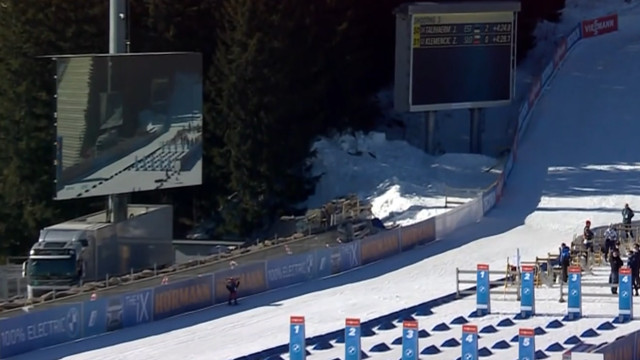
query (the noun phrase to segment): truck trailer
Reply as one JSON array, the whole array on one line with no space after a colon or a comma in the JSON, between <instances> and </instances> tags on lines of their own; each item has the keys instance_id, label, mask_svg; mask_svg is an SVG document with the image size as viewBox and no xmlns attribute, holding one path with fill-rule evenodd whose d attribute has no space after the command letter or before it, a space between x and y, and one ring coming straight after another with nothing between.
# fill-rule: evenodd
<instances>
[{"instance_id":1,"label":"truck trailer","mask_svg":"<svg viewBox=\"0 0 640 360\"><path fill-rule=\"evenodd\" d=\"M172 244L173 234L173 208L169 205L128 205L127 212L128 216L126 220L116 223L109 222L107 211L100 212L47 227L41 230L38 241L32 246L28 258L23 264L23 276L27 278L27 290L29 298L35 298L53 291L66 291L85 282L99 281L104 279L152 268L161 268L174 264L174 252Z\"/></svg>"}]
</instances>

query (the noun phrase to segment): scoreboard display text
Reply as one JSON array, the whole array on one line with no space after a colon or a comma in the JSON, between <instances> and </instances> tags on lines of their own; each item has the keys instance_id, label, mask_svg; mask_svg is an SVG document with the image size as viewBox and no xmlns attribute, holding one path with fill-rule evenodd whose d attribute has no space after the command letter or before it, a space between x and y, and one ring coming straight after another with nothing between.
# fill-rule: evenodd
<instances>
[{"instance_id":1,"label":"scoreboard display text","mask_svg":"<svg viewBox=\"0 0 640 360\"><path fill-rule=\"evenodd\" d=\"M411 24L412 29L411 52L411 85L410 96L412 108L421 107L423 111L440 109L469 107L473 103L489 106L497 102L509 102L511 98L513 81L515 33L514 13L502 13L450 14L412 15Z\"/></svg>"}]
</instances>

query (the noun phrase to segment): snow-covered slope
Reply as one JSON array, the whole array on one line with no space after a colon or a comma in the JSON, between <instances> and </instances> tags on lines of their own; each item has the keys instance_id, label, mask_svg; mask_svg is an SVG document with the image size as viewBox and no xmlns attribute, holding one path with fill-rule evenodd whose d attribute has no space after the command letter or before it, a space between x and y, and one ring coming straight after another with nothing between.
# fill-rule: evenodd
<instances>
[{"instance_id":1,"label":"snow-covered slope","mask_svg":"<svg viewBox=\"0 0 640 360\"><path fill-rule=\"evenodd\" d=\"M308 207L318 207L336 197L354 193L371 202L374 215L386 222L406 225L420 221L445 211L445 196L468 198L474 196L476 192L489 187L499 176L499 165L496 159L484 155L474 154L447 154L437 157L431 156L403 141L388 141L384 133L374 132L367 134L344 135L333 139L322 139L314 145L317 155L314 165L314 174L322 176L316 188L316 192L307 202Z\"/></svg>"}]
</instances>

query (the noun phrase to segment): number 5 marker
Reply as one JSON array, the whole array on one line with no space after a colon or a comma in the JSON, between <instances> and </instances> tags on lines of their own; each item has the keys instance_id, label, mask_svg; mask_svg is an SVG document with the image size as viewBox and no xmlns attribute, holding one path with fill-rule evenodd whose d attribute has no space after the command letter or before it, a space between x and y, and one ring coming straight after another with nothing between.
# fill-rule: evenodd
<instances>
[{"instance_id":1,"label":"number 5 marker","mask_svg":"<svg viewBox=\"0 0 640 360\"><path fill-rule=\"evenodd\" d=\"M529 359L531 360L535 359L535 333L534 329L524 328L520 328L518 340L519 344L519 360L525 359Z\"/></svg>"}]
</instances>

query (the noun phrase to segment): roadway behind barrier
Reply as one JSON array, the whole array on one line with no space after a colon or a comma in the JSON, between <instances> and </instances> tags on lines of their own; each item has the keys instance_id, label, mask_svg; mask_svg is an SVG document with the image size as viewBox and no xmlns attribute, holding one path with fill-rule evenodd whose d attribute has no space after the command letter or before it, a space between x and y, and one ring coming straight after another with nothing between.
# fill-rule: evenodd
<instances>
[{"instance_id":1,"label":"roadway behind barrier","mask_svg":"<svg viewBox=\"0 0 640 360\"><path fill-rule=\"evenodd\" d=\"M207 266L188 273L189 277L169 277L168 283L160 285L156 278L143 283L148 288L122 293L101 294L93 300L89 300L88 296L65 299L68 303L49 308L39 307L30 313L0 320L0 359L41 348L163 319L184 313L227 302L226 279L232 277L240 279L240 297L246 296L336 274L392 256L438 239L444 239L458 228L477 222L500 201L509 175L517 157L517 143L524 135L533 108L538 100L543 89L561 65L569 50L582 38L582 30L599 19L585 20L559 42L553 57L543 72L536 80L520 110L517 134L501 175L493 185L468 202L440 215L415 224L386 231L352 242L264 260L246 261L232 269L222 265L217 270Z\"/></svg>"}]
</instances>

